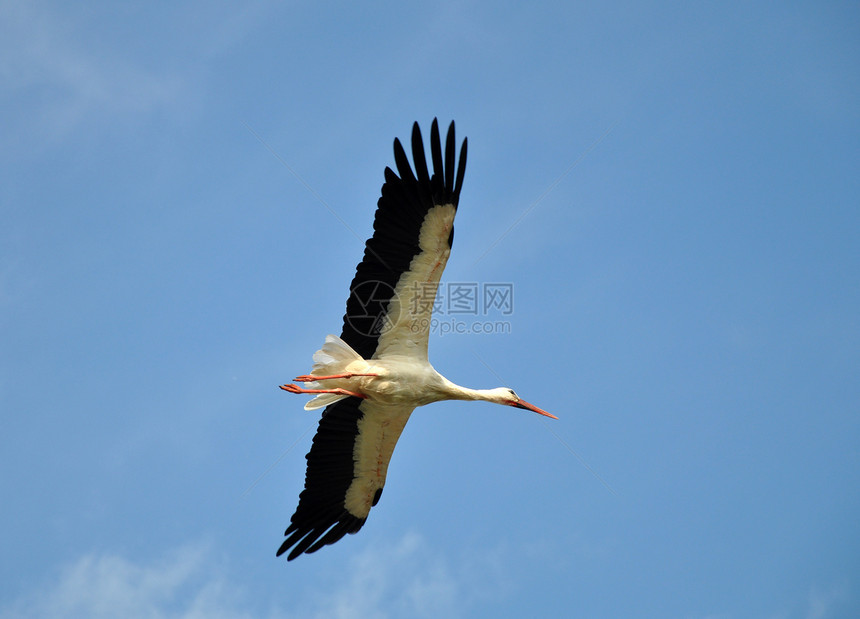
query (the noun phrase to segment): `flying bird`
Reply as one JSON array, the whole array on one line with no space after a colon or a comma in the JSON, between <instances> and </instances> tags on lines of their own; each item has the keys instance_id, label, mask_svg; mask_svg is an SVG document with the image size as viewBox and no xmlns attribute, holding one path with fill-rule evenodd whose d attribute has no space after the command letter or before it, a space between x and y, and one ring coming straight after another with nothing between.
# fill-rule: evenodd
<instances>
[{"instance_id":1,"label":"flying bird","mask_svg":"<svg viewBox=\"0 0 860 619\"><path fill-rule=\"evenodd\" d=\"M428 170L423 141L417 121L412 130L413 171L400 140L394 139L394 158L398 173L386 167L373 230L350 288L341 336L327 335L322 348L314 354L312 371L279 388L292 393L315 395L304 407L307 411L325 407L307 459L305 486L277 554L288 553L288 560L315 551L361 529L371 509L380 499L393 450L414 408L441 400L481 400L523 409L556 419L553 415L521 399L511 388L471 389L455 385L436 371L428 360L428 338L439 281L450 254L454 232L453 224L465 173L467 142L464 138L456 167L454 121L449 126L443 155L437 119L433 120L430 137L432 177Z\"/></svg>"}]
</instances>

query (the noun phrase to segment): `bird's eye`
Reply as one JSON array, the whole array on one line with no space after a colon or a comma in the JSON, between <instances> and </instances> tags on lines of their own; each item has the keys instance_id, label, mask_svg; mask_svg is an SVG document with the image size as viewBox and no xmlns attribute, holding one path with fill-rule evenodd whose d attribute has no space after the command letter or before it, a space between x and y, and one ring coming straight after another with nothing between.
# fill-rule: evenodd
<instances>
[{"instance_id":1,"label":"bird's eye","mask_svg":"<svg viewBox=\"0 0 860 619\"><path fill-rule=\"evenodd\" d=\"M513 398L518 399L519 399L516 393L512 389L508 389L508 391Z\"/></svg>"}]
</instances>

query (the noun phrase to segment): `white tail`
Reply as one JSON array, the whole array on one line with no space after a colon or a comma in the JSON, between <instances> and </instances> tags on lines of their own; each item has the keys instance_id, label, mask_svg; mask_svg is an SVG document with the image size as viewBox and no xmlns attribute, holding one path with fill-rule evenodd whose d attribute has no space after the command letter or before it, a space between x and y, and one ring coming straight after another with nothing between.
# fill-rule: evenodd
<instances>
[{"instance_id":1,"label":"white tail","mask_svg":"<svg viewBox=\"0 0 860 619\"><path fill-rule=\"evenodd\" d=\"M343 373L347 365L357 360L362 360L361 356L339 337L329 334L326 338L322 348L313 354L314 365L310 374L323 376ZM343 395L326 393L315 396L303 406L305 410L315 410L326 406L349 396ZM313 389L320 388L320 383L310 382L305 387Z\"/></svg>"}]
</instances>

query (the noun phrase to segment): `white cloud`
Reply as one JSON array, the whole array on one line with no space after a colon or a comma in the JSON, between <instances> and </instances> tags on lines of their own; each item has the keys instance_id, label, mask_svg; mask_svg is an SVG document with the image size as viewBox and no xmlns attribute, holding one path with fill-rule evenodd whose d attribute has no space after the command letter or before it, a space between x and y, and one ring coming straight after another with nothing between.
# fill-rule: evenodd
<instances>
[{"instance_id":1,"label":"white cloud","mask_svg":"<svg viewBox=\"0 0 860 619\"><path fill-rule=\"evenodd\" d=\"M105 114L125 115L147 113L176 99L182 88L179 76L172 74L159 74L138 65L117 50L112 53L95 53L88 49L87 38L95 33L78 32L70 22L47 7L31 2L13 1L0 4L0 99L7 111L17 110L21 125L14 137L32 147L32 140L48 140L62 138L88 118L98 119Z\"/></svg>"},{"instance_id":2,"label":"white cloud","mask_svg":"<svg viewBox=\"0 0 860 619\"><path fill-rule=\"evenodd\" d=\"M8 606L0 608L0 619L60 619L122 617L132 619L242 619L260 616L260 600L271 599L280 592L264 591L250 595L245 586L232 581L222 563L215 559L209 547L199 544L184 546L156 561L137 562L115 554L88 554L59 570L56 578ZM435 551L417 534L408 534L395 543L375 545L353 557L342 572L347 578L335 589L329 580L303 592L301 599L289 599L290 609L270 609L266 614L272 619L322 618L343 619L385 619L391 617L457 617L466 615L480 603L504 594L498 563L505 563L498 552L482 557L474 552L457 559L456 566L442 554ZM287 569L300 569L300 564L290 564ZM319 559L315 556L297 560L313 561Z\"/></svg>"},{"instance_id":3,"label":"white cloud","mask_svg":"<svg viewBox=\"0 0 860 619\"><path fill-rule=\"evenodd\" d=\"M61 570L58 579L48 587L42 587L0 611L0 617L59 619L118 617L157 619L177 618L192 619L208 617L237 619L252 616L238 609L238 589L232 586L212 567L210 553L204 546L184 546L162 560L146 565L137 564L119 555L86 555Z\"/></svg>"},{"instance_id":4,"label":"white cloud","mask_svg":"<svg viewBox=\"0 0 860 619\"><path fill-rule=\"evenodd\" d=\"M810 592L806 615L806 619L824 619L837 616L842 613L838 610L848 598L846 587L837 585L824 590L814 586Z\"/></svg>"},{"instance_id":5,"label":"white cloud","mask_svg":"<svg viewBox=\"0 0 860 619\"><path fill-rule=\"evenodd\" d=\"M434 557L420 537L414 534L407 534L397 544L385 547L369 549L354 558L348 571L352 576L341 588L333 592L329 592L315 600L314 616L339 619L366 618L381 619L400 616L423 617L456 616L463 600L463 592L447 564L439 557Z\"/></svg>"}]
</instances>

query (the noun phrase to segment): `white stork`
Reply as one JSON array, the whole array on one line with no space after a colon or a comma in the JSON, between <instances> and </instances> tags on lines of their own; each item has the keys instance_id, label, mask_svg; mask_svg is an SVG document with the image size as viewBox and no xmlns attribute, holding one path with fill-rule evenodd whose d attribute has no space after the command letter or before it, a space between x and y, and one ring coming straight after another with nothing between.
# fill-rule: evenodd
<instances>
[{"instance_id":1,"label":"white stork","mask_svg":"<svg viewBox=\"0 0 860 619\"><path fill-rule=\"evenodd\" d=\"M400 177L387 167L375 217L373 237L367 241L364 254L351 285L341 338L328 334L322 349L314 354L312 373L294 379L307 385L288 384L280 387L288 392L318 394L303 407L308 410L325 407L307 459L305 487L277 555L290 551L288 561L337 541L348 533L357 533L380 498L393 449L415 407L443 400L482 400L529 410L556 419L553 415L522 400L513 390L505 387L487 390L463 388L442 377L429 362L427 353L431 314L440 279L450 253L453 237L453 225L465 171L467 140L463 141L455 177L455 123L450 123L443 157L438 124L435 118L431 130L431 151L433 175L429 175L422 138L417 122L413 125L412 144L415 176L400 141L394 139L394 158Z\"/></svg>"}]
</instances>

